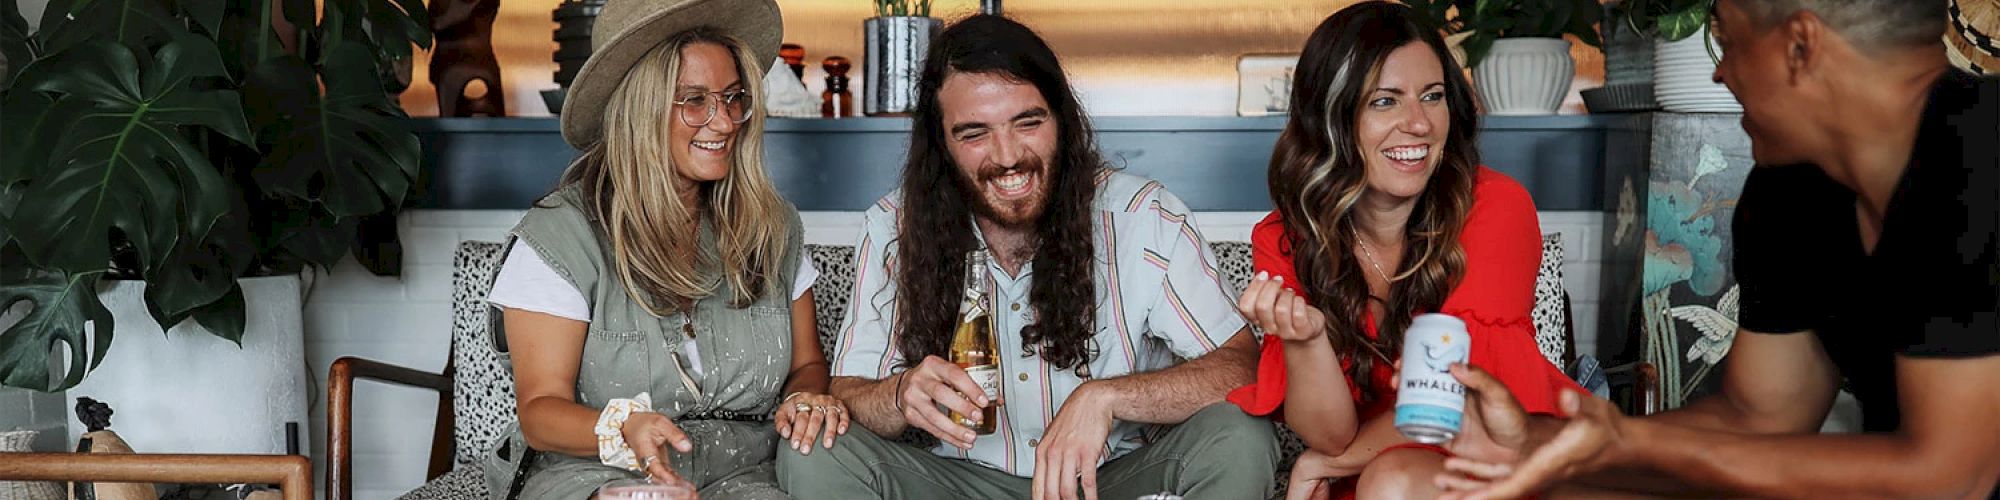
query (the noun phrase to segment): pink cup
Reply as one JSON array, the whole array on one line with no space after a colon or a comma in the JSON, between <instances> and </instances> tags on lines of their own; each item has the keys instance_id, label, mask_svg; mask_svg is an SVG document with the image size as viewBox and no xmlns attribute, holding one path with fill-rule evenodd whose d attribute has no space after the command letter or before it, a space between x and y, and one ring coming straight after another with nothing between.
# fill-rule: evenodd
<instances>
[{"instance_id":1,"label":"pink cup","mask_svg":"<svg viewBox=\"0 0 2000 500\"><path fill-rule=\"evenodd\" d=\"M668 483L662 483L641 479L627 479L612 481L599 488L596 496L597 500L695 500L697 497L695 488L684 482L677 481Z\"/></svg>"}]
</instances>

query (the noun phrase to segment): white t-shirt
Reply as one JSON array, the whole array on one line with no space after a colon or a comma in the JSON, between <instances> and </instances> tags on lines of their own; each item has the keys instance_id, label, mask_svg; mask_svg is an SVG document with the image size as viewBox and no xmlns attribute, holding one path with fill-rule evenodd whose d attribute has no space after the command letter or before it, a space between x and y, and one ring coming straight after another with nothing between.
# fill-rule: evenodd
<instances>
[{"instance_id":1,"label":"white t-shirt","mask_svg":"<svg viewBox=\"0 0 2000 500\"><path fill-rule=\"evenodd\" d=\"M500 270L487 300L491 304L507 308L536 312L589 323L591 313L588 302L581 292L555 271L525 242L516 240ZM790 298L795 301L809 291L819 274L809 258L801 257ZM700 356L694 339L684 340L683 350L698 377L703 373Z\"/></svg>"}]
</instances>

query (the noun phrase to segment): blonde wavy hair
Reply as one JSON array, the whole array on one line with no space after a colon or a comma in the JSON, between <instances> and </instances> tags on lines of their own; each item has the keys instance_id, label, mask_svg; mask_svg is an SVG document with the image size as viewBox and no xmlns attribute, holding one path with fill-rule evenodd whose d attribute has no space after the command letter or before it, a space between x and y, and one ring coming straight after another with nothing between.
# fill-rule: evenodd
<instances>
[{"instance_id":1,"label":"blonde wavy hair","mask_svg":"<svg viewBox=\"0 0 2000 500\"><path fill-rule=\"evenodd\" d=\"M610 248L616 271L630 295L656 317L681 311L684 302L718 295L718 287L726 281L729 306L743 308L768 292L770 272L779 267L788 243L785 204L764 171L761 142L765 117L761 84L762 67L744 42L708 27L680 32L641 57L612 94L602 115L602 138L591 146L566 170L560 186L579 186L586 206ZM747 94L750 119L738 127L729 174L721 180L699 184L701 207L686 206L676 189L677 174L670 153L669 129L677 118L674 102L684 47L703 43L720 45L731 51ZM716 244L712 251L700 246L699 218L706 218L716 230Z\"/></svg>"}]
</instances>

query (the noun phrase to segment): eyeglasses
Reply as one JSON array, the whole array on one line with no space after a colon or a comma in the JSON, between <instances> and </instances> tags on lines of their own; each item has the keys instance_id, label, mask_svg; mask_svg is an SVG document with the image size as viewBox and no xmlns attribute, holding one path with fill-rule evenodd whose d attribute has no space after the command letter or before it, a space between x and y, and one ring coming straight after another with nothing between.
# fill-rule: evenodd
<instances>
[{"instance_id":1,"label":"eyeglasses","mask_svg":"<svg viewBox=\"0 0 2000 500\"><path fill-rule=\"evenodd\" d=\"M718 107L730 122L740 124L748 121L751 114L748 109L749 93L745 88L725 91L694 93L682 97L673 101L677 109L677 115L684 124L691 127L702 127L708 124L717 116Z\"/></svg>"}]
</instances>

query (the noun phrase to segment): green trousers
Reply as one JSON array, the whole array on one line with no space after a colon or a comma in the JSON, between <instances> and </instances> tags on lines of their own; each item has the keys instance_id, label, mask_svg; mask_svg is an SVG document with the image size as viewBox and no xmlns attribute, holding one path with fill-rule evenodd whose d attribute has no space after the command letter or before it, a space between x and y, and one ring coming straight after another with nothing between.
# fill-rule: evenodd
<instances>
[{"instance_id":1,"label":"green trousers","mask_svg":"<svg viewBox=\"0 0 2000 500\"><path fill-rule=\"evenodd\" d=\"M1249 416L1232 404L1221 403L1205 408L1164 435L1160 440L1101 466L1097 474L1100 500L1133 500L1143 495L1166 492L1201 500L1268 499L1280 451L1271 422ZM808 456L781 445L778 460L778 479L792 498L800 500L827 499L1030 499L1032 480L965 460L938 456L926 450L886 440L857 425L830 449L817 448Z\"/></svg>"}]
</instances>

